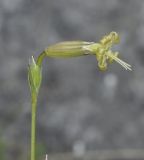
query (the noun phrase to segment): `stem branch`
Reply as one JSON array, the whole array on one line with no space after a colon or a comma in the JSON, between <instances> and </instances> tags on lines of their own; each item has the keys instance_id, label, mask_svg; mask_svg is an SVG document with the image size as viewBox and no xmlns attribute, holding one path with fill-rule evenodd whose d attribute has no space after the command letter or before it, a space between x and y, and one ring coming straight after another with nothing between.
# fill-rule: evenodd
<instances>
[{"instance_id":1,"label":"stem branch","mask_svg":"<svg viewBox=\"0 0 144 160\"><path fill-rule=\"evenodd\" d=\"M41 67L43 59L44 59L46 55L45 51L43 51L38 57L36 63L39 67Z\"/></svg>"}]
</instances>

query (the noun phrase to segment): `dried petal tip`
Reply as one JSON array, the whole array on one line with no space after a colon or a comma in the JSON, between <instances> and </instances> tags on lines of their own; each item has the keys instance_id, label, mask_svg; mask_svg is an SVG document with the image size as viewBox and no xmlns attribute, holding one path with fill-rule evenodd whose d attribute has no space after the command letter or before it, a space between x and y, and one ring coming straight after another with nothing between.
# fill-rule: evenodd
<instances>
[{"instance_id":1,"label":"dried petal tip","mask_svg":"<svg viewBox=\"0 0 144 160\"><path fill-rule=\"evenodd\" d=\"M36 63L33 56L30 58L29 59L29 65L36 65Z\"/></svg>"}]
</instances>

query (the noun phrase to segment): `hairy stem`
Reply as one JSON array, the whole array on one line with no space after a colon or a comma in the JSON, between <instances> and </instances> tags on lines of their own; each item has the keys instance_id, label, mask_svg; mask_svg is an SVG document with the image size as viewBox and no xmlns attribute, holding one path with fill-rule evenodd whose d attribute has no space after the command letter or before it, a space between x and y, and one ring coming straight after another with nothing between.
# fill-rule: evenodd
<instances>
[{"instance_id":1,"label":"hairy stem","mask_svg":"<svg viewBox=\"0 0 144 160\"><path fill-rule=\"evenodd\" d=\"M31 97L31 103L32 109L31 124L31 160L35 160L35 150L36 136L36 115L37 101L37 94L32 94Z\"/></svg>"}]
</instances>

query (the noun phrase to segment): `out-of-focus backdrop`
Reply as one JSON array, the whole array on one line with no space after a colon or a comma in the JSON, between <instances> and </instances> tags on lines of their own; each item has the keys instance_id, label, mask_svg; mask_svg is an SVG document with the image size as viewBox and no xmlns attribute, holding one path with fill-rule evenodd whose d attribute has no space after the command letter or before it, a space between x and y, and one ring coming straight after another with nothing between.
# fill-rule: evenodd
<instances>
[{"instance_id":1,"label":"out-of-focus backdrop","mask_svg":"<svg viewBox=\"0 0 144 160\"><path fill-rule=\"evenodd\" d=\"M67 40L73 40L98 41L106 34L112 31L118 32L121 37L121 43L113 49L119 52L122 59L131 64L133 68L132 72L125 71L121 66L116 63L110 65L107 72L100 72L97 67L97 63L94 56L90 56L68 59L56 59L48 58L44 61L43 68L43 81L39 96L37 118L37 159L43 159L46 153L55 155L56 154L71 153L72 156L77 157L88 156L87 152L95 153L99 151L109 150L124 149L143 150L144 146L144 0L126 0L0 0L0 160L20 160L28 159L30 144L30 118L31 114L30 99L30 95L27 80L27 72L28 60L33 54L36 58L39 53L45 49L48 45Z\"/></svg>"}]
</instances>

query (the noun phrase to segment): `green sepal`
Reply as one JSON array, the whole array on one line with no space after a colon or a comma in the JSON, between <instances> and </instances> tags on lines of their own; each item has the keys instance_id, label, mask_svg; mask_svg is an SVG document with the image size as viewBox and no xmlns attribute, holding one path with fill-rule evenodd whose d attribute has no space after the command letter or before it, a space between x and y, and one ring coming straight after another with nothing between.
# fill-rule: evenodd
<instances>
[{"instance_id":1,"label":"green sepal","mask_svg":"<svg viewBox=\"0 0 144 160\"><path fill-rule=\"evenodd\" d=\"M31 92L31 94L38 94L41 83L42 78L42 74L41 67L37 65L35 61L33 56L32 56L29 63L28 70L28 80Z\"/></svg>"}]
</instances>

